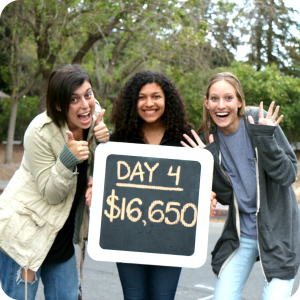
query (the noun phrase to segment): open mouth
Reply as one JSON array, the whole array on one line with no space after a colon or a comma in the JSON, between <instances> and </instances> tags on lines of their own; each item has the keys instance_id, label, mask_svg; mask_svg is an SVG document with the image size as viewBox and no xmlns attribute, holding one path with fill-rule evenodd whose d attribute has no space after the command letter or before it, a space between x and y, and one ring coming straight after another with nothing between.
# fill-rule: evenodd
<instances>
[{"instance_id":1,"label":"open mouth","mask_svg":"<svg viewBox=\"0 0 300 300\"><path fill-rule=\"evenodd\" d=\"M78 115L78 117L82 123L86 124L90 122L91 116L90 112L90 111L83 114Z\"/></svg>"},{"instance_id":2,"label":"open mouth","mask_svg":"<svg viewBox=\"0 0 300 300\"><path fill-rule=\"evenodd\" d=\"M229 115L229 113L225 112L227 113L223 112L225 113L216 113L217 118L221 120L225 120Z\"/></svg>"},{"instance_id":3,"label":"open mouth","mask_svg":"<svg viewBox=\"0 0 300 300\"><path fill-rule=\"evenodd\" d=\"M158 111L156 110L143 110L144 114L148 115L152 115L156 113Z\"/></svg>"}]
</instances>

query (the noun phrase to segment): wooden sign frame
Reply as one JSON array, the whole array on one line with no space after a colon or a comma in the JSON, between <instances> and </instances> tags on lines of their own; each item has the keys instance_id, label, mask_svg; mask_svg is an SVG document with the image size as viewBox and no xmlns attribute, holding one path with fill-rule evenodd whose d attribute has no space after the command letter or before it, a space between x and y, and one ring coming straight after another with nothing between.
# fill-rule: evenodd
<instances>
[{"instance_id":1,"label":"wooden sign frame","mask_svg":"<svg viewBox=\"0 0 300 300\"><path fill-rule=\"evenodd\" d=\"M124 143L108 142L101 144L96 148L95 155L92 204L90 210L89 236L88 239L88 252L91 258L95 260L143 264L171 266L176 266L194 268L199 267L205 263L207 256L208 234L209 225L210 203L213 169L213 157L210 152L204 149L196 149L179 147ZM100 246L101 224L103 215L103 207L105 203L104 194L105 176L107 159L113 155L130 156L147 158L170 159L176 160L198 162L201 167L201 172L199 186L199 191L197 217L194 251L191 255L180 255L118 250L105 249ZM106 215L110 212L105 211Z\"/></svg>"}]
</instances>

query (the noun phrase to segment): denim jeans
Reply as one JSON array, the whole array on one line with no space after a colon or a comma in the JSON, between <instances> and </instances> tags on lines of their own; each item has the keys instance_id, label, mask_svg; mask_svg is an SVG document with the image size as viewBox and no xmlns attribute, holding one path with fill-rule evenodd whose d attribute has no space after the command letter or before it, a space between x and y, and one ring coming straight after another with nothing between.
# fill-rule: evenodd
<instances>
[{"instance_id":1,"label":"denim jeans","mask_svg":"<svg viewBox=\"0 0 300 300\"><path fill-rule=\"evenodd\" d=\"M259 254L258 245L257 240L241 237L240 243L240 247L222 271L220 278L215 277L215 287L214 300L240 300L243 288L247 280ZM290 297L293 287L294 279L288 280L284 280L273 278L268 285L265 281L262 299L265 300L284 300Z\"/></svg>"},{"instance_id":2,"label":"denim jeans","mask_svg":"<svg viewBox=\"0 0 300 300\"><path fill-rule=\"evenodd\" d=\"M155 266L149 265L145 265L121 263L117 263L119 275L123 290L124 300L174 300L181 270L181 268L177 267Z\"/></svg>"},{"instance_id":3,"label":"denim jeans","mask_svg":"<svg viewBox=\"0 0 300 300\"><path fill-rule=\"evenodd\" d=\"M27 300L34 300L36 296L40 277L41 278L44 286L45 300L78 300L79 286L78 274L76 266L76 257L74 253L71 259L65 262L57 264L42 264L42 265L35 274L35 281L27 283ZM19 265L7 255L0 251L0 279L3 291L10 297L17 300L25 300L25 282L21 277L21 269Z\"/></svg>"}]
</instances>

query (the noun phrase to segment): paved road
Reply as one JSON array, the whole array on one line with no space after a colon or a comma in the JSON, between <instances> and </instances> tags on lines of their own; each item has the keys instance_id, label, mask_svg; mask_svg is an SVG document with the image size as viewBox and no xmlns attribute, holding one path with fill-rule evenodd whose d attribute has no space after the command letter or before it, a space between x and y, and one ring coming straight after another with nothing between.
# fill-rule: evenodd
<instances>
[{"instance_id":1,"label":"paved road","mask_svg":"<svg viewBox=\"0 0 300 300\"><path fill-rule=\"evenodd\" d=\"M181 275L175 300L204 300L213 298L213 290L214 276L211 270L210 261L210 252L212 251L213 247L221 233L224 222L210 222L208 252L208 257L206 262L201 268L195 269L190 269L184 268ZM115 263L103 262L98 262L94 261L87 255L84 267L83 300L116 300L123 299L122 292ZM260 300L261 298L263 286L263 275L261 269L260 264L256 263L243 291L242 300ZM42 284L40 284L38 294L36 300L44 300L42 288ZM295 281L293 293L298 289L300 282L300 274L298 274Z\"/></svg>"}]
</instances>

